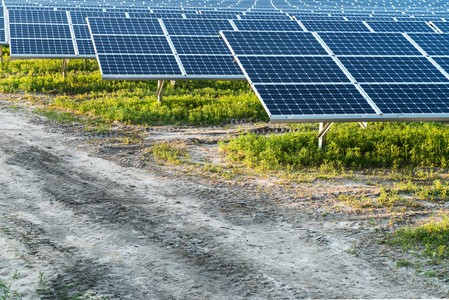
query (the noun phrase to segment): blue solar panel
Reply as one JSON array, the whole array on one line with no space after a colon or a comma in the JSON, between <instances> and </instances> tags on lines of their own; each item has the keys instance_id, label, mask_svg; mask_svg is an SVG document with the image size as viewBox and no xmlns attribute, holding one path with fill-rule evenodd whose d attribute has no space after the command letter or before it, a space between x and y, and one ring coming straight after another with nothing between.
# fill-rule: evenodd
<instances>
[{"instance_id":1,"label":"blue solar panel","mask_svg":"<svg viewBox=\"0 0 449 300\"><path fill-rule=\"evenodd\" d=\"M440 56L449 55L449 34L440 34L436 33L430 34L412 34L412 33L408 35L429 55Z\"/></svg>"},{"instance_id":2,"label":"blue solar panel","mask_svg":"<svg viewBox=\"0 0 449 300\"><path fill-rule=\"evenodd\" d=\"M213 55L191 56L180 55L179 57L187 75L219 76L221 77L228 76L242 77L242 72L234 61L233 55Z\"/></svg>"},{"instance_id":3,"label":"blue solar panel","mask_svg":"<svg viewBox=\"0 0 449 300\"><path fill-rule=\"evenodd\" d=\"M293 57L271 56L241 56L239 60L244 69L253 83L341 83L350 83L348 78L331 57Z\"/></svg>"},{"instance_id":4,"label":"blue solar panel","mask_svg":"<svg viewBox=\"0 0 449 300\"><path fill-rule=\"evenodd\" d=\"M436 27L444 33L449 33L449 22L440 22L434 21L436 22L432 22ZM449 17L447 17L447 20L449 20Z\"/></svg>"},{"instance_id":5,"label":"blue solar panel","mask_svg":"<svg viewBox=\"0 0 449 300\"><path fill-rule=\"evenodd\" d=\"M93 38L95 44L96 52L103 54L172 54L173 52L165 36L132 36L110 35L94 35Z\"/></svg>"},{"instance_id":6,"label":"blue solar panel","mask_svg":"<svg viewBox=\"0 0 449 300\"><path fill-rule=\"evenodd\" d=\"M88 18L88 20L92 20L92 22L89 22L89 26L90 30L93 35L98 34L125 35L164 35L164 32L160 25L159 21L156 19L138 19L116 18Z\"/></svg>"},{"instance_id":7,"label":"blue solar panel","mask_svg":"<svg viewBox=\"0 0 449 300\"><path fill-rule=\"evenodd\" d=\"M99 54L98 59L102 73L104 79L114 79L114 77L126 75L129 76L141 76L142 78L154 76L159 76L160 79L163 76L173 76L175 75L182 76L182 73L174 56L172 55L125 55L127 54L117 55Z\"/></svg>"},{"instance_id":8,"label":"blue solar panel","mask_svg":"<svg viewBox=\"0 0 449 300\"><path fill-rule=\"evenodd\" d=\"M29 39L38 38L63 39L70 39L72 38L70 29L69 25L53 25L31 24L10 24L10 37L13 38Z\"/></svg>"},{"instance_id":9,"label":"blue solar panel","mask_svg":"<svg viewBox=\"0 0 449 300\"><path fill-rule=\"evenodd\" d=\"M363 84L362 87L381 110L385 114L422 114L449 113L449 103L448 99L449 91L449 84Z\"/></svg>"},{"instance_id":10,"label":"blue solar panel","mask_svg":"<svg viewBox=\"0 0 449 300\"><path fill-rule=\"evenodd\" d=\"M305 26L308 31L314 31L337 32L370 32L369 28L362 22L342 21L328 21L324 22L320 21L302 21L303 25Z\"/></svg>"},{"instance_id":11,"label":"blue solar panel","mask_svg":"<svg viewBox=\"0 0 449 300\"><path fill-rule=\"evenodd\" d=\"M246 15L240 15L240 18L244 20L254 19L265 20L291 20L293 19L289 16L285 14L280 14L272 15L274 14L260 15L256 15L248 14Z\"/></svg>"},{"instance_id":12,"label":"blue solar panel","mask_svg":"<svg viewBox=\"0 0 449 300\"><path fill-rule=\"evenodd\" d=\"M95 57L95 52L92 40L78 39L77 38L76 42L79 54L81 56Z\"/></svg>"},{"instance_id":13,"label":"blue solar panel","mask_svg":"<svg viewBox=\"0 0 449 300\"><path fill-rule=\"evenodd\" d=\"M40 24L68 24L67 12L63 11L47 11L35 10L37 11L31 10L9 10L9 19L10 23L35 24L39 23Z\"/></svg>"},{"instance_id":14,"label":"blue solar panel","mask_svg":"<svg viewBox=\"0 0 449 300\"><path fill-rule=\"evenodd\" d=\"M16 55L20 56L33 57L41 55L44 55L48 57L67 56L74 56L75 54L74 48L72 40L63 40L41 39L15 39L11 41L10 47L11 57Z\"/></svg>"},{"instance_id":15,"label":"blue solar panel","mask_svg":"<svg viewBox=\"0 0 449 300\"><path fill-rule=\"evenodd\" d=\"M433 59L442 69L448 73L449 73L449 57L433 57Z\"/></svg>"},{"instance_id":16,"label":"blue solar panel","mask_svg":"<svg viewBox=\"0 0 449 300\"><path fill-rule=\"evenodd\" d=\"M376 32L393 32L416 33L430 33L435 32L427 23L423 21L419 22L397 21L388 22L384 21L368 21L367 24Z\"/></svg>"},{"instance_id":17,"label":"blue solar panel","mask_svg":"<svg viewBox=\"0 0 449 300\"><path fill-rule=\"evenodd\" d=\"M171 39L176 50L178 54L206 54L231 55L223 40L218 37L211 37L207 36L203 37L193 36L172 36Z\"/></svg>"},{"instance_id":18,"label":"blue solar panel","mask_svg":"<svg viewBox=\"0 0 449 300\"><path fill-rule=\"evenodd\" d=\"M335 55L385 55L389 56L394 55L401 55L412 56L416 55L421 56L421 54L401 33L319 33L319 35Z\"/></svg>"},{"instance_id":19,"label":"blue solar panel","mask_svg":"<svg viewBox=\"0 0 449 300\"><path fill-rule=\"evenodd\" d=\"M91 11L81 12L75 11L71 11L70 14L72 24L77 25L81 25L86 24L86 18L90 17L109 18L125 18L127 14L123 13L103 12Z\"/></svg>"},{"instance_id":20,"label":"blue solar panel","mask_svg":"<svg viewBox=\"0 0 449 300\"><path fill-rule=\"evenodd\" d=\"M252 20L246 19L248 20L233 20L234 23L239 30L244 31L303 31L302 27L301 27L297 21L292 20L288 21L280 20Z\"/></svg>"},{"instance_id":21,"label":"blue solar panel","mask_svg":"<svg viewBox=\"0 0 449 300\"><path fill-rule=\"evenodd\" d=\"M271 117L282 116L292 116L299 115L303 116L336 115L356 115L375 114L375 112L370 106L359 92L353 84L341 84L337 85L333 84L319 85L289 85L285 84L269 85L260 84L254 86L258 94L263 101L268 110Z\"/></svg>"},{"instance_id":22,"label":"blue solar panel","mask_svg":"<svg viewBox=\"0 0 449 300\"><path fill-rule=\"evenodd\" d=\"M317 55L327 55L327 53L312 34L308 32L240 32L236 31L232 33L231 47L236 55Z\"/></svg>"},{"instance_id":23,"label":"blue solar panel","mask_svg":"<svg viewBox=\"0 0 449 300\"><path fill-rule=\"evenodd\" d=\"M89 29L86 22L86 24L84 25L73 25L73 28L76 39L90 39L90 34Z\"/></svg>"},{"instance_id":24,"label":"blue solar panel","mask_svg":"<svg viewBox=\"0 0 449 300\"><path fill-rule=\"evenodd\" d=\"M441 82L447 82L449 81L429 60L424 57L339 57L339 59L355 79L359 83L367 82L372 83L418 83Z\"/></svg>"},{"instance_id":25,"label":"blue solar panel","mask_svg":"<svg viewBox=\"0 0 449 300\"><path fill-rule=\"evenodd\" d=\"M163 22L166 28L169 35L185 35L218 36L218 32L221 30L233 30L231 23L227 20L201 19L164 19Z\"/></svg>"}]
</instances>

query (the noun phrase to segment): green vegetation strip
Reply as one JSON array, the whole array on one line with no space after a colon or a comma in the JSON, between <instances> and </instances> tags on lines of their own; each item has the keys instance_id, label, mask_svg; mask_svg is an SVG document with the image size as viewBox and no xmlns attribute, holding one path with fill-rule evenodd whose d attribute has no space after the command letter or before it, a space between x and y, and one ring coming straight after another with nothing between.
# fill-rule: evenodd
<instances>
[{"instance_id":1,"label":"green vegetation strip","mask_svg":"<svg viewBox=\"0 0 449 300\"><path fill-rule=\"evenodd\" d=\"M325 166L332 169L345 167L360 168L370 168L374 167L389 168L415 167L419 166L434 167L447 167L449 160L449 127L439 123L430 123L416 122L414 123L369 123L368 128L364 130L354 124L336 124L329 130L326 151L319 151L318 146L317 131L303 131L279 135L261 136L250 133L220 144L222 149L227 153L229 159L233 161L239 161L251 167L270 170L277 169L283 169L292 170L309 167L316 168Z\"/></svg>"}]
</instances>

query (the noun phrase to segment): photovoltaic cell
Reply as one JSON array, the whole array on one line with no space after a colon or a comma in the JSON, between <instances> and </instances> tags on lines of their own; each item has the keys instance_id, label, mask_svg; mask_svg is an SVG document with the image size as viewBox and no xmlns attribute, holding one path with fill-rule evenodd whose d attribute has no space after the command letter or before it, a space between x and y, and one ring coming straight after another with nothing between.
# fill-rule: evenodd
<instances>
[{"instance_id":1,"label":"photovoltaic cell","mask_svg":"<svg viewBox=\"0 0 449 300\"><path fill-rule=\"evenodd\" d=\"M72 11L70 13L72 24L77 25L81 25L86 24L86 18L92 17L107 18L125 18L126 14L123 12L120 13L108 12L88 11L84 12Z\"/></svg>"},{"instance_id":2,"label":"photovoltaic cell","mask_svg":"<svg viewBox=\"0 0 449 300\"><path fill-rule=\"evenodd\" d=\"M324 22L320 21L302 21L303 25L305 26L307 30L312 32L316 31L333 32L370 32L369 28L361 22L353 21L328 21Z\"/></svg>"},{"instance_id":3,"label":"photovoltaic cell","mask_svg":"<svg viewBox=\"0 0 449 300\"><path fill-rule=\"evenodd\" d=\"M449 33L449 22L441 22L435 21L431 23L433 23L434 25L444 33ZM449 16L447 19L449 20Z\"/></svg>"},{"instance_id":4,"label":"photovoltaic cell","mask_svg":"<svg viewBox=\"0 0 449 300\"><path fill-rule=\"evenodd\" d=\"M352 84L341 84L337 85L333 84L319 85L288 85L284 84L270 85L259 84L254 86L272 116L316 115L335 115L368 114L374 114L375 112Z\"/></svg>"},{"instance_id":5,"label":"photovoltaic cell","mask_svg":"<svg viewBox=\"0 0 449 300\"><path fill-rule=\"evenodd\" d=\"M285 14L279 14L275 15L271 14L263 15L254 15L250 14L242 15L241 13L240 17L241 19L246 20L250 19L269 20L291 20L293 19L289 16Z\"/></svg>"},{"instance_id":6,"label":"photovoltaic cell","mask_svg":"<svg viewBox=\"0 0 449 300\"><path fill-rule=\"evenodd\" d=\"M245 70L253 83L341 83L350 83L348 78L331 57L300 57L264 56L241 56L239 60Z\"/></svg>"},{"instance_id":7,"label":"photovoltaic cell","mask_svg":"<svg viewBox=\"0 0 449 300\"><path fill-rule=\"evenodd\" d=\"M164 35L164 32L157 19L140 19L118 18L88 18L88 20L94 19L89 24L90 31L94 35L100 35L104 34L117 35Z\"/></svg>"},{"instance_id":8,"label":"photovoltaic cell","mask_svg":"<svg viewBox=\"0 0 449 300\"><path fill-rule=\"evenodd\" d=\"M172 51L166 37L162 36L131 36L109 35L96 35L93 37L97 53L106 54L172 54Z\"/></svg>"},{"instance_id":9,"label":"photovoltaic cell","mask_svg":"<svg viewBox=\"0 0 449 300\"><path fill-rule=\"evenodd\" d=\"M234 61L233 55L213 55L191 56L180 55L179 56L187 75L194 75L217 76L229 75L232 76L241 76L242 72Z\"/></svg>"},{"instance_id":10,"label":"photovoltaic cell","mask_svg":"<svg viewBox=\"0 0 449 300\"><path fill-rule=\"evenodd\" d=\"M118 75L122 76L122 75L147 77L154 76L171 76L176 75L181 76L182 74L174 56L172 55L129 55L125 54L119 55L99 54L98 56L102 74L107 79L113 79L113 77Z\"/></svg>"},{"instance_id":11,"label":"photovoltaic cell","mask_svg":"<svg viewBox=\"0 0 449 300\"><path fill-rule=\"evenodd\" d=\"M449 84L369 84L367 85L363 84L362 87L381 110L385 114L422 114L449 113L449 103L447 95L449 95Z\"/></svg>"},{"instance_id":12,"label":"photovoltaic cell","mask_svg":"<svg viewBox=\"0 0 449 300\"><path fill-rule=\"evenodd\" d=\"M433 57L433 60L445 71L449 73L449 57Z\"/></svg>"},{"instance_id":13,"label":"photovoltaic cell","mask_svg":"<svg viewBox=\"0 0 449 300\"><path fill-rule=\"evenodd\" d=\"M163 22L167 30L169 35L185 35L218 36L218 32L221 30L233 30L232 26L228 20L201 19L164 19Z\"/></svg>"},{"instance_id":14,"label":"photovoltaic cell","mask_svg":"<svg viewBox=\"0 0 449 300\"><path fill-rule=\"evenodd\" d=\"M78 39L77 38L76 42L79 54L79 55L84 56L95 57L95 52L92 40Z\"/></svg>"},{"instance_id":15,"label":"photovoltaic cell","mask_svg":"<svg viewBox=\"0 0 449 300\"><path fill-rule=\"evenodd\" d=\"M322 39L333 52L336 55L360 55L364 56L371 55L382 55L389 56L394 55L417 56L421 56L421 54L401 33L319 33L319 35Z\"/></svg>"},{"instance_id":16,"label":"photovoltaic cell","mask_svg":"<svg viewBox=\"0 0 449 300\"><path fill-rule=\"evenodd\" d=\"M409 36L429 55L440 56L449 55L449 34L440 34L436 33L426 34L416 34L410 33Z\"/></svg>"},{"instance_id":17,"label":"photovoltaic cell","mask_svg":"<svg viewBox=\"0 0 449 300\"><path fill-rule=\"evenodd\" d=\"M9 10L9 17L10 23L35 24L68 24L67 12L63 11L52 11L30 10Z\"/></svg>"},{"instance_id":18,"label":"photovoltaic cell","mask_svg":"<svg viewBox=\"0 0 449 300\"><path fill-rule=\"evenodd\" d=\"M224 41L218 37L213 37L205 36L207 37L189 36L172 36L171 39L176 50L178 54L213 54L230 55L229 49L227 47Z\"/></svg>"},{"instance_id":19,"label":"photovoltaic cell","mask_svg":"<svg viewBox=\"0 0 449 300\"><path fill-rule=\"evenodd\" d=\"M58 25L26 24L10 24L10 38L32 39L39 38L62 39L71 39L71 34L69 25Z\"/></svg>"},{"instance_id":20,"label":"photovoltaic cell","mask_svg":"<svg viewBox=\"0 0 449 300\"><path fill-rule=\"evenodd\" d=\"M86 22L86 24L84 25L73 25L74 32L76 39L90 39L90 34L89 29Z\"/></svg>"},{"instance_id":21,"label":"photovoltaic cell","mask_svg":"<svg viewBox=\"0 0 449 300\"><path fill-rule=\"evenodd\" d=\"M63 40L41 39L15 39L13 43L11 43L10 48L11 53L15 54L33 56L41 55L52 56L75 56L74 48L72 40Z\"/></svg>"},{"instance_id":22,"label":"photovoltaic cell","mask_svg":"<svg viewBox=\"0 0 449 300\"><path fill-rule=\"evenodd\" d=\"M393 21L389 22L385 21L368 21L367 24L376 32L391 32L414 33L430 33L435 32L427 23L423 21L419 22L399 21Z\"/></svg>"},{"instance_id":23,"label":"photovoltaic cell","mask_svg":"<svg viewBox=\"0 0 449 300\"><path fill-rule=\"evenodd\" d=\"M228 40L233 50L236 55L284 55L327 55L327 53L312 34L308 32L242 32L236 31L234 32L227 32L227 35L231 37Z\"/></svg>"},{"instance_id":24,"label":"photovoltaic cell","mask_svg":"<svg viewBox=\"0 0 449 300\"><path fill-rule=\"evenodd\" d=\"M413 83L448 82L448 80L429 60L424 57L339 57L339 59L355 79L358 83Z\"/></svg>"},{"instance_id":25,"label":"photovoltaic cell","mask_svg":"<svg viewBox=\"0 0 449 300\"><path fill-rule=\"evenodd\" d=\"M244 31L303 31L302 27L296 21L292 20L288 21L280 20L252 20L246 19L248 20L233 20L234 23L239 30Z\"/></svg>"}]
</instances>

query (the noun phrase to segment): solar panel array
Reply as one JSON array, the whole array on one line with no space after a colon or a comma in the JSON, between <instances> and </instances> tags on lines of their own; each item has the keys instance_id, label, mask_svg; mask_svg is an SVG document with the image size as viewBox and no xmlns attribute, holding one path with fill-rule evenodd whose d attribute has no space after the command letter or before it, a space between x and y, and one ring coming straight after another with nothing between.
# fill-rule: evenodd
<instances>
[{"instance_id":1,"label":"solar panel array","mask_svg":"<svg viewBox=\"0 0 449 300\"><path fill-rule=\"evenodd\" d=\"M278 122L294 121L445 120L449 119L449 105L445 95L449 90L449 1L398 0L385 1L313 0L198 0L182 1L152 0L148 2L128 1L60 0L3 0L3 8L0 12L0 44L9 45L12 58L94 58L98 60L103 79L112 80L249 80L272 120Z\"/></svg>"}]
</instances>

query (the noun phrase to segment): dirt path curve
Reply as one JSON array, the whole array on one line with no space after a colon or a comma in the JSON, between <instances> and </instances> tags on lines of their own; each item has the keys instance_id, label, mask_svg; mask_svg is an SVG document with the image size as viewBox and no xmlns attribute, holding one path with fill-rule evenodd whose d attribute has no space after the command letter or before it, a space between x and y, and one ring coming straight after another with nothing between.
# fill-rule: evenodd
<instances>
[{"instance_id":1,"label":"dirt path curve","mask_svg":"<svg viewBox=\"0 0 449 300\"><path fill-rule=\"evenodd\" d=\"M2 109L0 115L0 280L12 283L11 290L17 292L20 298L68 299L77 293L96 299L106 297L110 299L286 299L309 298L421 298L441 297L442 291L435 287L426 285L423 280L402 270L395 270L387 258L377 254L356 256L346 252L358 240L333 223L320 223L309 219L298 211L295 218L290 221L277 212L274 204L258 209L257 203L265 200L252 193L223 186L200 184L187 180L173 180L154 175L143 169L126 168L111 161L99 158L74 146L75 137L51 131L48 127L31 122L29 115Z\"/></svg>"}]
</instances>

